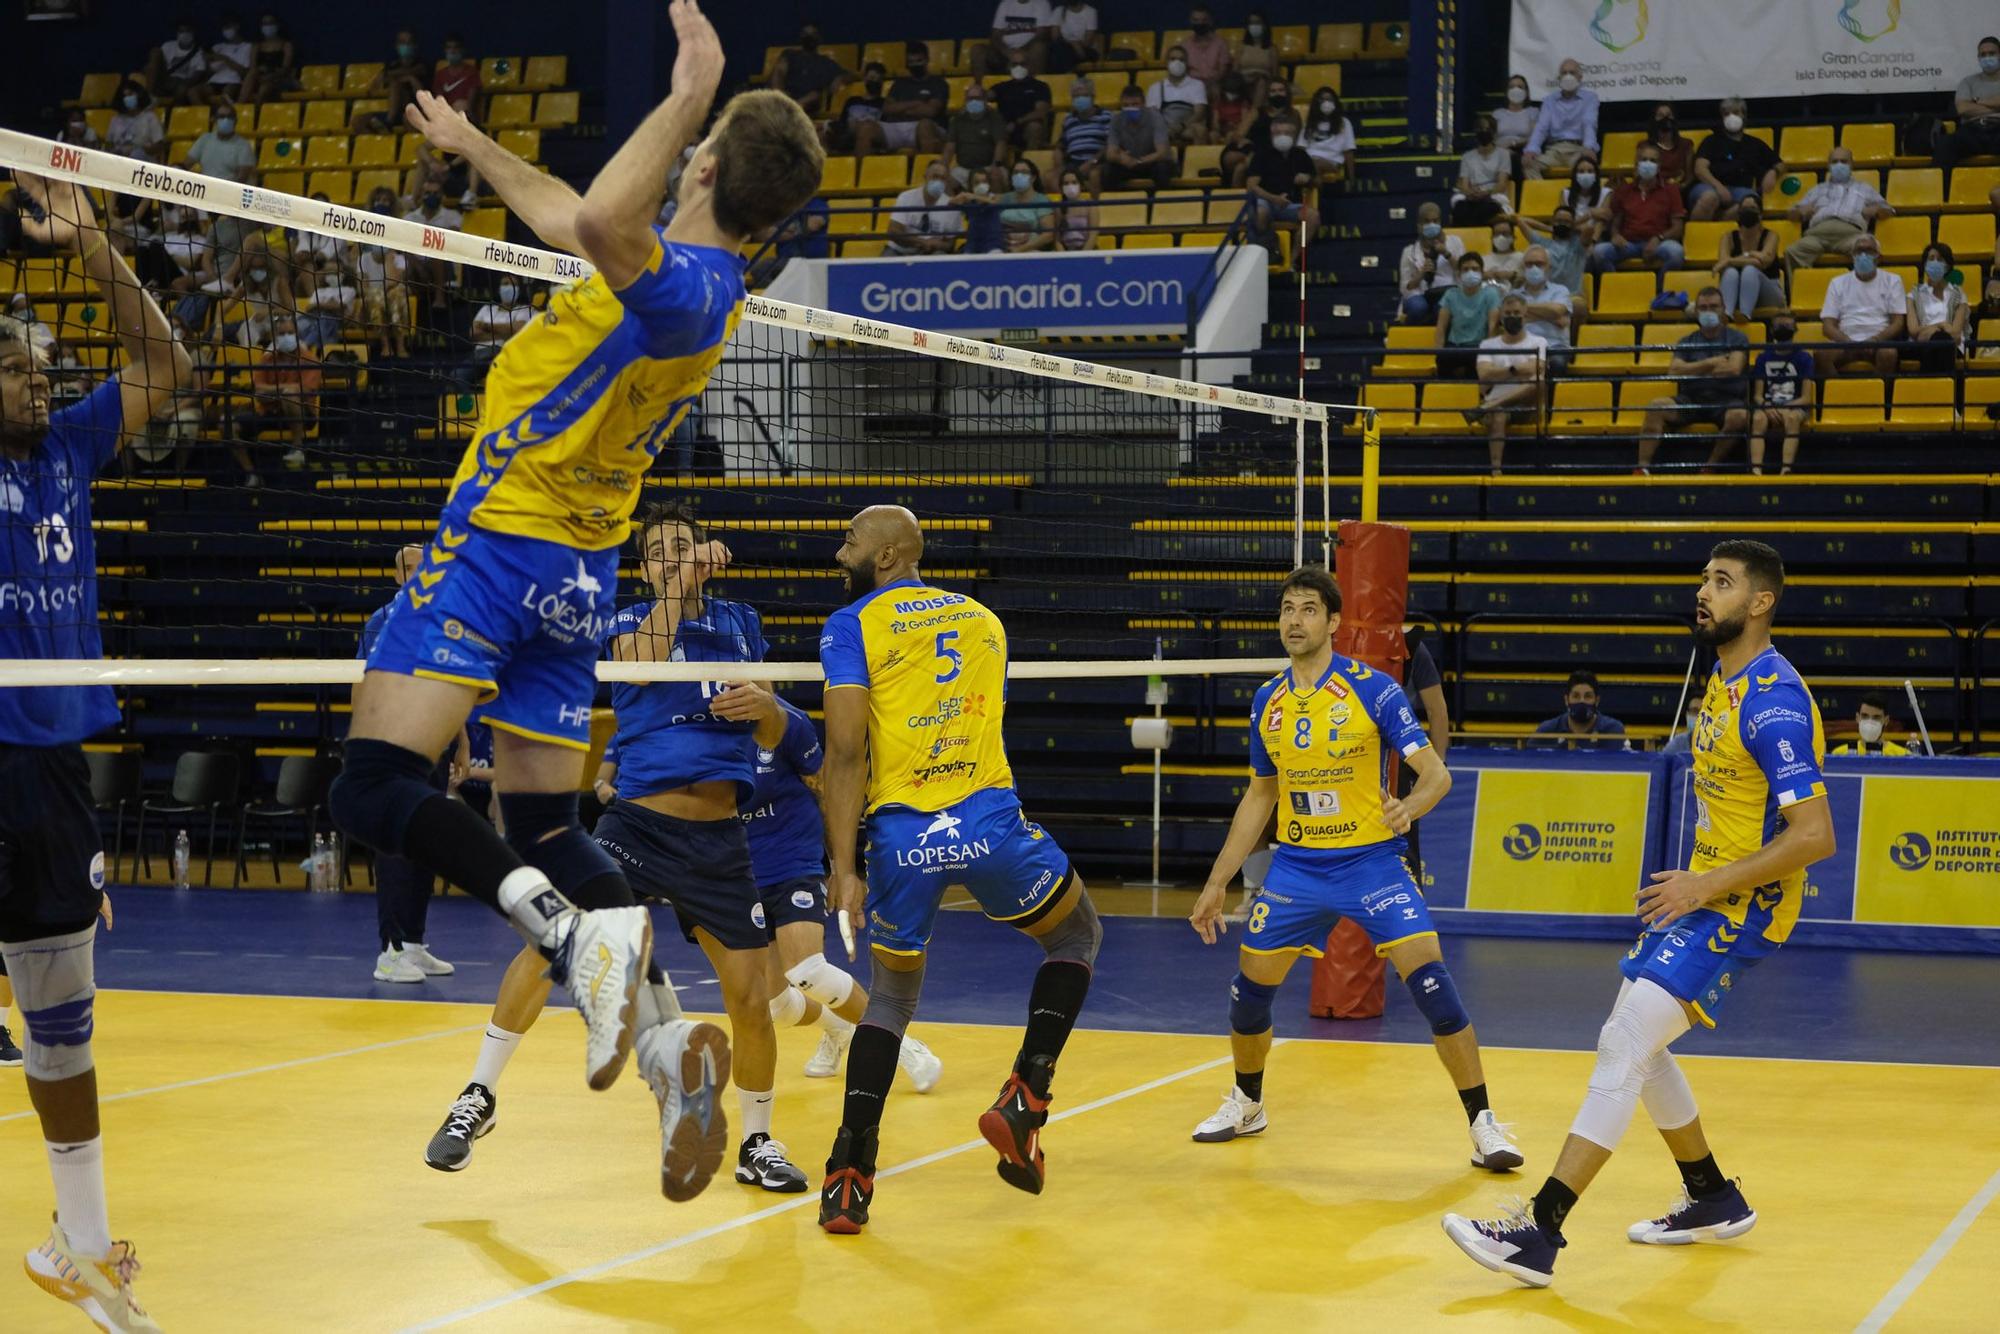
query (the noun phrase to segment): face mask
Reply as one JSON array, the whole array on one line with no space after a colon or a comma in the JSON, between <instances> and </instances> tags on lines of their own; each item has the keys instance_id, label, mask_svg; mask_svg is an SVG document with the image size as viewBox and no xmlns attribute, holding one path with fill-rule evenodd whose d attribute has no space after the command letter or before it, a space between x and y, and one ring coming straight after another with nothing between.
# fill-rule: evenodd
<instances>
[{"instance_id":1,"label":"face mask","mask_svg":"<svg viewBox=\"0 0 2000 1334\"><path fill-rule=\"evenodd\" d=\"M269 39L273 39L277 37L279 32L278 24L272 23L261 24L261 33L264 38Z\"/></svg>"},{"instance_id":2,"label":"face mask","mask_svg":"<svg viewBox=\"0 0 2000 1334\"><path fill-rule=\"evenodd\" d=\"M1274 91L1269 94L1268 105L1275 110L1289 107L1291 100L1288 91Z\"/></svg>"},{"instance_id":3,"label":"face mask","mask_svg":"<svg viewBox=\"0 0 2000 1334\"><path fill-rule=\"evenodd\" d=\"M973 182L972 189L974 193L981 196L987 196L990 192L990 185L987 180L982 178Z\"/></svg>"},{"instance_id":4,"label":"face mask","mask_svg":"<svg viewBox=\"0 0 2000 1334\"><path fill-rule=\"evenodd\" d=\"M457 63L463 59L463 50L456 48L446 48L443 54L443 57L447 63L453 64Z\"/></svg>"},{"instance_id":5,"label":"face mask","mask_svg":"<svg viewBox=\"0 0 2000 1334\"><path fill-rule=\"evenodd\" d=\"M932 199L940 198L945 192L944 180L937 178L928 178L924 187L926 195Z\"/></svg>"},{"instance_id":6,"label":"face mask","mask_svg":"<svg viewBox=\"0 0 2000 1334\"><path fill-rule=\"evenodd\" d=\"M806 51L815 51L819 43L819 35L815 32L806 32L801 34L799 46Z\"/></svg>"},{"instance_id":7,"label":"face mask","mask_svg":"<svg viewBox=\"0 0 2000 1334\"><path fill-rule=\"evenodd\" d=\"M1949 270L1942 260L1930 260L1925 263L1925 273L1928 281L1934 284L1943 282Z\"/></svg>"},{"instance_id":8,"label":"face mask","mask_svg":"<svg viewBox=\"0 0 2000 1334\"><path fill-rule=\"evenodd\" d=\"M2000 56L1981 55L1979 59L1979 64L1983 73L1990 75L2000 72Z\"/></svg>"},{"instance_id":9,"label":"face mask","mask_svg":"<svg viewBox=\"0 0 2000 1334\"><path fill-rule=\"evenodd\" d=\"M512 305L519 294L516 286L512 284L501 284L498 289L499 300L504 305Z\"/></svg>"},{"instance_id":10,"label":"face mask","mask_svg":"<svg viewBox=\"0 0 2000 1334\"><path fill-rule=\"evenodd\" d=\"M235 42L239 35L239 29L234 26L226 26L221 29L221 35L224 41Z\"/></svg>"},{"instance_id":11,"label":"face mask","mask_svg":"<svg viewBox=\"0 0 2000 1334\"><path fill-rule=\"evenodd\" d=\"M1572 702L1567 707L1568 717L1573 721L1580 723L1588 723L1596 714L1596 708L1594 704L1583 702Z\"/></svg>"},{"instance_id":12,"label":"face mask","mask_svg":"<svg viewBox=\"0 0 2000 1334\"><path fill-rule=\"evenodd\" d=\"M1671 137L1677 130L1676 122L1670 118L1664 118L1655 121L1654 127L1656 135L1664 137Z\"/></svg>"},{"instance_id":13,"label":"face mask","mask_svg":"<svg viewBox=\"0 0 2000 1334\"><path fill-rule=\"evenodd\" d=\"M1857 719L1857 730L1862 741L1869 744L1874 744L1879 742L1884 729L1884 720L1875 718Z\"/></svg>"},{"instance_id":14,"label":"face mask","mask_svg":"<svg viewBox=\"0 0 2000 1334\"><path fill-rule=\"evenodd\" d=\"M1030 71L1025 65L1015 64L1010 69L1010 76L1017 81L1023 81L1029 77Z\"/></svg>"},{"instance_id":15,"label":"face mask","mask_svg":"<svg viewBox=\"0 0 2000 1334\"><path fill-rule=\"evenodd\" d=\"M1575 74L1563 74L1559 80L1559 87L1565 93L1574 93L1581 87L1581 79Z\"/></svg>"},{"instance_id":16,"label":"face mask","mask_svg":"<svg viewBox=\"0 0 2000 1334\"><path fill-rule=\"evenodd\" d=\"M869 96L878 96L881 92L882 86L882 80L878 77L866 80L864 86Z\"/></svg>"},{"instance_id":17,"label":"face mask","mask_svg":"<svg viewBox=\"0 0 2000 1334\"><path fill-rule=\"evenodd\" d=\"M1739 215L1739 222L1743 229L1748 230L1755 229L1761 226L1761 213L1756 211L1741 211Z\"/></svg>"},{"instance_id":18,"label":"face mask","mask_svg":"<svg viewBox=\"0 0 2000 1334\"><path fill-rule=\"evenodd\" d=\"M1724 117L1722 122L1725 132L1732 134L1740 133L1744 125L1744 117L1733 113Z\"/></svg>"},{"instance_id":19,"label":"face mask","mask_svg":"<svg viewBox=\"0 0 2000 1334\"><path fill-rule=\"evenodd\" d=\"M1659 173L1659 165L1657 161L1651 160L1642 160L1637 163L1635 169L1637 178L1642 181L1652 181L1656 179Z\"/></svg>"},{"instance_id":20,"label":"face mask","mask_svg":"<svg viewBox=\"0 0 2000 1334\"><path fill-rule=\"evenodd\" d=\"M1512 251L1514 239L1511 234L1503 233L1494 235L1491 242L1492 249L1498 253L1507 253Z\"/></svg>"},{"instance_id":21,"label":"face mask","mask_svg":"<svg viewBox=\"0 0 2000 1334\"><path fill-rule=\"evenodd\" d=\"M1595 185L1597 178L1596 173L1589 171L1582 171L1575 174L1575 183L1580 187L1588 189Z\"/></svg>"},{"instance_id":22,"label":"face mask","mask_svg":"<svg viewBox=\"0 0 2000 1334\"><path fill-rule=\"evenodd\" d=\"M219 136L227 137L234 132L236 124L234 117L221 117L215 123L215 128Z\"/></svg>"},{"instance_id":23,"label":"face mask","mask_svg":"<svg viewBox=\"0 0 2000 1334\"><path fill-rule=\"evenodd\" d=\"M251 275L253 282L261 284L267 281L269 277L269 272L266 268L252 268Z\"/></svg>"},{"instance_id":24,"label":"face mask","mask_svg":"<svg viewBox=\"0 0 2000 1334\"><path fill-rule=\"evenodd\" d=\"M1247 35L1253 38L1260 37L1263 35L1265 29L1262 23L1253 22L1246 25L1246 29Z\"/></svg>"},{"instance_id":25,"label":"face mask","mask_svg":"<svg viewBox=\"0 0 2000 1334\"><path fill-rule=\"evenodd\" d=\"M189 33L180 33L177 37L177 45L184 50L192 48L195 40L193 34Z\"/></svg>"},{"instance_id":26,"label":"face mask","mask_svg":"<svg viewBox=\"0 0 2000 1334\"><path fill-rule=\"evenodd\" d=\"M1122 114L1127 121L1136 123L1141 119L1143 108L1139 107L1126 107L1122 109Z\"/></svg>"},{"instance_id":27,"label":"face mask","mask_svg":"<svg viewBox=\"0 0 2000 1334\"><path fill-rule=\"evenodd\" d=\"M1852 165L1844 161L1830 164L1828 178L1831 183L1844 184L1851 180L1852 174Z\"/></svg>"},{"instance_id":28,"label":"face mask","mask_svg":"<svg viewBox=\"0 0 2000 1334\"><path fill-rule=\"evenodd\" d=\"M1877 260L1873 254L1861 253L1853 257L1853 271L1856 276L1865 279L1873 276L1877 268Z\"/></svg>"},{"instance_id":29,"label":"face mask","mask_svg":"<svg viewBox=\"0 0 2000 1334\"><path fill-rule=\"evenodd\" d=\"M31 306L16 306L12 312L15 317L28 324L33 324L37 322L35 312Z\"/></svg>"},{"instance_id":30,"label":"face mask","mask_svg":"<svg viewBox=\"0 0 2000 1334\"><path fill-rule=\"evenodd\" d=\"M1543 284L1546 278L1546 269L1544 265L1530 264L1523 267L1523 277L1526 285L1532 288L1538 288Z\"/></svg>"},{"instance_id":31,"label":"face mask","mask_svg":"<svg viewBox=\"0 0 2000 1334\"><path fill-rule=\"evenodd\" d=\"M292 334L280 334L275 337L273 344L275 350L281 353L296 353L298 345L297 335Z\"/></svg>"},{"instance_id":32,"label":"face mask","mask_svg":"<svg viewBox=\"0 0 2000 1334\"><path fill-rule=\"evenodd\" d=\"M983 115L986 109L986 102L979 98L968 98L964 104L965 112L970 116L977 117Z\"/></svg>"},{"instance_id":33,"label":"face mask","mask_svg":"<svg viewBox=\"0 0 2000 1334\"><path fill-rule=\"evenodd\" d=\"M1325 116L1332 116L1337 110L1337 104L1333 98L1323 98L1317 104L1319 113Z\"/></svg>"},{"instance_id":34,"label":"face mask","mask_svg":"<svg viewBox=\"0 0 2000 1334\"><path fill-rule=\"evenodd\" d=\"M396 49L399 56L405 60L413 58L415 54L415 48L414 44L406 43L399 43Z\"/></svg>"},{"instance_id":35,"label":"face mask","mask_svg":"<svg viewBox=\"0 0 2000 1334\"><path fill-rule=\"evenodd\" d=\"M135 111L139 108L141 99L137 94L127 94L122 99L122 104L127 111Z\"/></svg>"},{"instance_id":36,"label":"face mask","mask_svg":"<svg viewBox=\"0 0 2000 1334\"><path fill-rule=\"evenodd\" d=\"M1774 343L1783 344L1791 342L1796 331L1793 325L1773 325L1770 330L1771 339Z\"/></svg>"},{"instance_id":37,"label":"face mask","mask_svg":"<svg viewBox=\"0 0 2000 1334\"><path fill-rule=\"evenodd\" d=\"M1080 197L1080 183L1072 181L1064 183L1062 187L1062 192L1065 198L1074 199Z\"/></svg>"},{"instance_id":38,"label":"face mask","mask_svg":"<svg viewBox=\"0 0 2000 1334\"><path fill-rule=\"evenodd\" d=\"M1025 192L1029 190L1032 184L1032 177L1026 173L1014 173L1011 177L1012 188L1017 192Z\"/></svg>"},{"instance_id":39,"label":"face mask","mask_svg":"<svg viewBox=\"0 0 2000 1334\"><path fill-rule=\"evenodd\" d=\"M1469 292L1477 290L1483 283L1483 274L1480 270L1468 268L1459 272L1458 280L1461 287Z\"/></svg>"},{"instance_id":40,"label":"face mask","mask_svg":"<svg viewBox=\"0 0 2000 1334\"><path fill-rule=\"evenodd\" d=\"M1425 239L1436 239L1441 233L1442 229L1441 224L1434 222L1423 222L1420 227L1420 235Z\"/></svg>"},{"instance_id":41,"label":"face mask","mask_svg":"<svg viewBox=\"0 0 2000 1334\"><path fill-rule=\"evenodd\" d=\"M1697 322L1703 330L1713 330L1721 324L1722 318L1720 313L1712 310L1705 310L1697 312Z\"/></svg>"},{"instance_id":42,"label":"face mask","mask_svg":"<svg viewBox=\"0 0 2000 1334\"><path fill-rule=\"evenodd\" d=\"M1290 152L1296 142L1294 136L1288 135L1273 135L1271 141L1273 149L1281 154Z\"/></svg>"},{"instance_id":43,"label":"face mask","mask_svg":"<svg viewBox=\"0 0 2000 1334\"><path fill-rule=\"evenodd\" d=\"M1477 144L1482 148L1491 146L1495 139L1495 134L1492 130L1482 129L1476 132L1475 139Z\"/></svg>"},{"instance_id":44,"label":"face mask","mask_svg":"<svg viewBox=\"0 0 2000 1334\"><path fill-rule=\"evenodd\" d=\"M74 139L80 139L85 138L88 128L87 122L79 122L69 125L69 134Z\"/></svg>"},{"instance_id":45,"label":"face mask","mask_svg":"<svg viewBox=\"0 0 2000 1334\"><path fill-rule=\"evenodd\" d=\"M1552 224L1551 233L1554 238L1560 240L1568 239L1574 231L1572 223L1558 221Z\"/></svg>"},{"instance_id":46,"label":"face mask","mask_svg":"<svg viewBox=\"0 0 2000 1334\"><path fill-rule=\"evenodd\" d=\"M1522 106L1528 101L1528 92L1525 88L1517 87L1510 87L1507 91L1507 100L1511 106Z\"/></svg>"},{"instance_id":47,"label":"face mask","mask_svg":"<svg viewBox=\"0 0 2000 1334\"><path fill-rule=\"evenodd\" d=\"M1089 113L1095 108L1094 95L1080 92L1073 95L1072 104L1074 110L1081 113Z\"/></svg>"},{"instance_id":48,"label":"face mask","mask_svg":"<svg viewBox=\"0 0 2000 1334\"><path fill-rule=\"evenodd\" d=\"M1212 22L1204 22L1191 24L1191 30L1194 34L1204 36L1213 32L1214 26Z\"/></svg>"},{"instance_id":49,"label":"face mask","mask_svg":"<svg viewBox=\"0 0 2000 1334\"><path fill-rule=\"evenodd\" d=\"M1169 62L1167 67L1169 76L1177 79L1185 76L1187 69L1186 61L1174 60Z\"/></svg>"},{"instance_id":50,"label":"face mask","mask_svg":"<svg viewBox=\"0 0 2000 1334\"><path fill-rule=\"evenodd\" d=\"M1504 331L1509 334L1517 334L1521 332L1524 324L1523 317L1514 315L1502 316L1501 325Z\"/></svg>"},{"instance_id":51,"label":"face mask","mask_svg":"<svg viewBox=\"0 0 2000 1334\"><path fill-rule=\"evenodd\" d=\"M442 201L440 193L433 191L425 194L422 198L423 206L428 209L436 209Z\"/></svg>"}]
</instances>

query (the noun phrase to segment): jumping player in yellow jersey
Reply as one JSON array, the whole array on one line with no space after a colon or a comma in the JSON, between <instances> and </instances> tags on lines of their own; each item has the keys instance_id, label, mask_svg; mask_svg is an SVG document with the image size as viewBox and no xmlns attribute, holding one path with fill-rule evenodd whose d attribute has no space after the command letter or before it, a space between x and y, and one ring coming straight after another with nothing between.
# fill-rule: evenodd
<instances>
[{"instance_id":1,"label":"jumping player in yellow jersey","mask_svg":"<svg viewBox=\"0 0 2000 1334\"><path fill-rule=\"evenodd\" d=\"M1098 915L1063 851L1022 813L1002 740L1008 657L1005 630L992 612L967 596L927 586L918 571L924 543L916 518L905 508L880 506L855 517L838 552L851 603L828 618L821 642L826 733L822 796L834 905L857 919L866 905L874 971L867 1006L850 1044L844 1109L822 1188L820 1225L830 1233L857 1233L866 1225L876 1169L878 1128L903 1038L921 991L927 946L941 898L950 885L967 888L989 917L1033 936L1046 954L1032 985L1024 1043L998 1100L980 1119L981 1134L1000 1152L999 1176L1020 1189L1039 1195L1046 1179L1038 1131L1046 1123L1054 1066L1081 1010L1102 936ZM866 885L855 872L856 830L865 810L868 839Z\"/></svg>"},{"instance_id":2,"label":"jumping player in yellow jersey","mask_svg":"<svg viewBox=\"0 0 2000 1334\"><path fill-rule=\"evenodd\" d=\"M1683 1181L1682 1199L1662 1217L1634 1223L1626 1234L1633 1243L1676 1245L1729 1239L1747 1232L1757 1220L1735 1181L1723 1176L1706 1141L1691 1091L1668 1046L1695 1023L1713 1028L1719 1008L1757 963L1783 945L1797 920L1805 892L1806 868L1833 853L1835 841L1820 764L1825 749L1822 724L1808 688L1770 641L1772 617L1783 591L1784 571L1778 552L1761 542L1734 539L1714 546L1697 596L1696 637L1719 653L1692 740L1697 835L1689 869L1657 872L1637 900L1646 928L1622 964L1622 989L1601 1034L1587 1094L1552 1173L1532 1202L1503 1219L1480 1221L1447 1214L1443 1227L1454 1242L1479 1264L1538 1288L1549 1284L1568 1212L1614 1152L1641 1099L1677 1162Z\"/></svg>"},{"instance_id":3,"label":"jumping player in yellow jersey","mask_svg":"<svg viewBox=\"0 0 2000 1334\"><path fill-rule=\"evenodd\" d=\"M671 0L678 45L671 92L609 160L583 196L495 145L441 100L420 94L408 118L436 147L463 155L547 245L586 256L597 272L552 297L548 311L511 338L489 370L481 424L456 474L439 528L368 660L330 809L341 829L382 852L407 856L497 908L549 959L586 1021L588 1084L608 1088L638 1039L642 1070L661 1102L663 1140L669 1141L685 1106L706 1107L713 1097L717 1063L684 1055L690 1030L661 975L641 989L651 954L651 921L615 864L580 827L577 809L600 646L612 621L617 556L647 468L703 388L741 312L743 242L801 207L817 187L824 156L805 113L778 92L753 92L731 100L682 173L679 209L670 228L655 226L670 171L707 117L724 63L718 38L694 0ZM472 811L427 786L429 770L469 716L491 727L504 838Z\"/></svg>"},{"instance_id":4,"label":"jumping player in yellow jersey","mask_svg":"<svg viewBox=\"0 0 2000 1334\"><path fill-rule=\"evenodd\" d=\"M1251 909L1229 1007L1236 1082L1218 1110L1192 1133L1196 1142L1223 1142L1266 1130L1262 1080L1271 1042L1272 999L1299 955L1320 955L1318 945L1343 915L1363 927L1408 986L1468 1117L1475 1166L1505 1172L1523 1162L1490 1109L1477 1038L1446 966L1425 901L1404 860L1407 829L1450 791L1451 776L1416 720L1402 690L1391 678L1333 652L1330 639L1340 620L1341 599L1335 580L1320 566L1295 569L1280 588L1279 631L1291 665L1257 692L1252 704L1251 781L1189 921L1206 944L1217 943L1228 884L1257 846L1275 809L1281 843L1261 892ZM1385 791L1385 760L1391 750L1413 768L1417 782L1401 800Z\"/></svg>"}]
</instances>

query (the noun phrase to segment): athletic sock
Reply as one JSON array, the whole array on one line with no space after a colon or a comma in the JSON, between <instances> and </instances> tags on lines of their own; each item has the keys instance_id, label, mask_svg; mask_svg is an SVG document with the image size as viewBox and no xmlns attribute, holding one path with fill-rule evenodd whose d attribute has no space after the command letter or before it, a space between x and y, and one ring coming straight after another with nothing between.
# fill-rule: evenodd
<instances>
[{"instance_id":1,"label":"athletic sock","mask_svg":"<svg viewBox=\"0 0 2000 1334\"><path fill-rule=\"evenodd\" d=\"M1719 1195L1728 1189L1729 1182L1719 1169L1712 1152L1697 1161L1676 1161L1689 1195L1696 1199L1708 1198Z\"/></svg>"},{"instance_id":2,"label":"athletic sock","mask_svg":"<svg viewBox=\"0 0 2000 1334\"><path fill-rule=\"evenodd\" d=\"M872 1024L858 1025L850 1047L847 1065L847 1083L841 1124L857 1133L876 1128L880 1122L884 1103L896 1072L901 1040L897 1034Z\"/></svg>"},{"instance_id":3,"label":"athletic sock","mask_svg":"<svg viewBox=\"0 0 2000 1334\"><path fill-rule=\"evenodd\" d=\"M1235 1083L1237 1088L1245 1097L1254 1102L1261 1103L1262 1099L1264 1072L1260 1070L1253 1073L1238 1070L1235 1074Z\"/></svg>"},{"instance_id":4,"label":"athletic sock","mask_svg":"<svg viewBox=\"0 0 2000 1334\"><path fill-rule=\"evenodd\" d=\"M1071 960L1047 960L1038 969L1029 995L1029 1017L1022 1045L1014 1067L1015 1073L1030 1082L1032 1091L1040 1098L1048 1097L1048 1088L1032 1088L1037 1077L1045 1081L1073 1028L1090 985L1091 968ZM1037 1057L1046 1058L1047 1064L1037 1068L1034 1064Z\"/></svg>"},{"instance_id":5,"label":"athletic sock","mask_svg":"<svg viewBox=\"0 0 2000 1334\"><path fill-rule=\"evenodd\" d=\"M816 1022L829 1033L837 1037L845 1037L853 1033L856 1027L855 1023L844 1018L826 1006L820 1005Z\"/></svg>"},{"instance_id":6,"label":"athletic sock","mask_svg":"<svg viewBox=\"0 0 2000 1334\"><path fill-rule=\"evenodd\" d=\"M1488 1110L1489 1106L1487 1086L1484 1082L1474 1087L1457 1091L1469 1122L1476 1121L1480 1114Z\"/></svg>"},{"instance_id":7,"label":"athletic sock","mask_svg":"<svg viewBox=\"0 0 2000 1334\"><path fill-rule=\"evenodd\" d=\"M1549 1237L1560 1238L1562 1226L1578 1199L1576 1192L1551 1175L1532 1201L1533 1218Z\"/></svg>"},{"instance_id":8,"label":"athletic sock","mask_svg":"<svg viewBox=\"0 0 2000 1334\"><path fill-rule=\"evenodd\" d=\"M508 1031L490 1023L486 1029L475 1064L472 1081L485 1087L490 1092L495 1090L507 1064L525 1035Z\"/></svg>"},{"instance_id":9,"label":"athletic sock","mask_svg":"<svg viewBox=\"0 0 2000 1334\"><path fill-rule=\"evenodd\" d=\"M108 1255L112 1244L109 1227L103 1168L103 1142L101 1136L80 1143L45 1142L57 1201L57 1219L74 1252L87 1258L100 1260Z\"/></svg>"},{"instance_id":10,"label":"athletic sock","mask_svg":"<svg viewBox=\"0 0 2000 1334\"><path fill-rule=\"evenodd\" d=\"M773 1118L774 1100L774 1090L754 1091L738 1087L741 1127L740 1139L747 1140L760 1133L769 1138Z\"/></svg>"}]
</instances>

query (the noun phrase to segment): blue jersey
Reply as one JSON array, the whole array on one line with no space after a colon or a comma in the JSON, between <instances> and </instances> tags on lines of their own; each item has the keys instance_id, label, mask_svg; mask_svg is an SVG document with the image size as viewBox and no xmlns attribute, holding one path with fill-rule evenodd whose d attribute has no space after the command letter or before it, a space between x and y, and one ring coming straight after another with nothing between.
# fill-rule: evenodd
<instances>
[{"instance_id":1,"label":"blue jersey","mask_svg":"<svg viewBox=\"0 0 2000 1334\"><path fill-rule=\"evenodd\" d=\"M747 824L753 872L759 889L825 874L826 862L822 821L818 801L802 779L820 772L824 752L812 721L791 703L779 701L787 719L784 735L775 749L755 748L755 781L748 808L739 817Z\"/></svg>"},{"instance_id":2,"label":"blue jersey","mask_svg":"<svg viewBox=\"0 0 2000 1334\"><path fill-rule=\"evenodd\" d=\"M709 712L709 700L725 686L715 682L661 682L614 685L612 695L617 720L618 790L628 801L705 781L733 780L739 785L738 806L750 800L755 774L753 723L721 720ZM669 660L679 662L760 662L768 651L758 614L745 604L709 598L699 616L680 620ZM608 634L611 640L636 631L654 606L649 600L616 614Z\"/></svg>"},{"instance_id":3,"label":"blue jersey","mask_svg":"<svg viewBox=\"0 0 2000 1334\"><path fill-rule=\"evenodd\" d=\"M45 440L21 460L0 453L0 625L0 657L30 659L99 659L103 655L98 623L96 565L89 491L92 479L114 456L124 426L120 384L111 378L79 402L52 413ZM70 745L119 723L114 691L109 686L0 688L0 743L28 746Z\"/></svg>"},{"instance_id":4,"label":"blue jersey","mask_svg":"<svg viewBox=\"0 0 2000 1334\"><path fill-rule=\"evenodd\" d=\"M363 626L356 655L358 659L367 659L372 653L397 605L403 601L400 593L370 614Z\"/></svg>"}]
</instances>

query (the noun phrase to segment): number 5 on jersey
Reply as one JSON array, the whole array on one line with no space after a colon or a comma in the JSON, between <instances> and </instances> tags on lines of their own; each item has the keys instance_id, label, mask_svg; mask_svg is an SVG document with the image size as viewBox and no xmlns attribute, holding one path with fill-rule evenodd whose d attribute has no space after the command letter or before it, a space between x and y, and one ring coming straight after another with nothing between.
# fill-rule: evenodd
<instances>
[{"instance_id":1,"label":"number 5 on jersey","mask_svg":"<svg viewBox=\"0 0 2000 1334\"><path fill-rule=\"evenodd\" d=\"M960 636L957 630L938 632L935 643L935 657L940 664L949 661L949 668L940 671L935 678L936 683L941 684L949 683L958 677L962 669L963 661L961 653L950 645Z\"/></svg>"}]
</instances>

